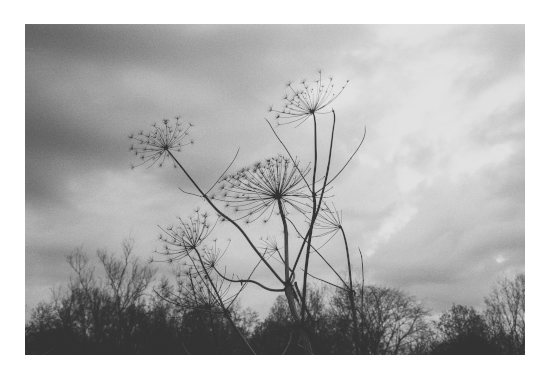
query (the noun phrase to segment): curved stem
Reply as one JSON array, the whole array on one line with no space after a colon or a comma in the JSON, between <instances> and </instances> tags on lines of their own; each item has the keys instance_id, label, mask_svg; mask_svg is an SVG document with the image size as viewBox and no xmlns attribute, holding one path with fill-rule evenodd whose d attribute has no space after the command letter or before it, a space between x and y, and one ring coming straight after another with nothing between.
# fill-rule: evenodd
<instances>
[{"instance_id":1,"label":"curved stem","mask_svg":"<svg viewBox=\"0 0 550 380\"><path fill-rule=\"evenodd\" d=\"M311 192L311 188L310 188L304 175L291 154L286 146L279 137L278 135L271 124L268 119L265 119L274 134L278 140L284 148L288 154L294 165L297 169L301 176L304 182Z\"/></svg>"},{"instance_id":2,"label":"curved stem","mask_svg":"<svg viewBox=\"0 0 550 380\"><path fill-rule=\"evenodd\" d=\"M307 283L306 285L308 271L309 257L314 224L321 207L323 198L327 185L328 176L330 168L333 146L336 118L334 110L332 110L333 117L333 121L327 166L323 184L318 204L316 205L315 182L317 159L317 133L316 118L314 113L314 131L315 153L315 157L313 177L312 192L313 199L312 216L308 239L308 245L306 253L306 260L304 272L305 273L303 290L304 298L305 299L307 288L306 290ZM304 309L302 309L302 320L304 316Z\"/></svg>"},{"instance_id":3,"label":"curved stem","mask_svg":"<svg viewBox=\"0 0 550 380\"><path fill-rule=\"evenodd\" d=\"M344 280L340 275L333 267L324 257L319 251L320 248L316 248L316 247L312 245L312 248L327 265L333 272L342 282L346 287L346 284ZM299 237L304 239L305 242L305 240L296 227L293 222L289 219L295 230L298 233ZM291 272L291 276L292 274L293 276L296 265L295 266ZM310 275L310 276L315 278L315 277ZM337 230L336 233L338 232Z\"/></svg>"},{"instance_id":4,"label":"curved stem","mask_svg":"<svg viewBox=\"0 0 550 380\"><path fill-rule=\"evenodd\" d=\"M212 186L205 194L208 194L216 185L224 175L229 169L236 159L240 150L240 148L238 148L237 152L233 159L224 172L220 175L218 179Z\"/></svg>"},{"instance_id":5,"label":"curved stem","mask_svg":"<svg viewBox=\"0 0 550 380\"><path fill-rule=\"evenodd\" d=\"M315 214L316 215L318 214L321 207L323 198L327 185L328 176L331 162L332 153L334 136L335 128L335 122L336 118L334 110L332 110L333 116L333 124L332 128L330 145L329 150L328 160L324 181L323 186L321 189L321 195L320 195L318 207Z\"/></svg>"},{"instance_id":6,"label":"curved stem","mask_svg":"<svg viewBox=\"0 0 550 380\"><path fill-rule=\"evenodd\" d=\"M217 269L217 268L213 267L217 274L222 278L227 281L235 283L242 283L240 284L247 283L252 283L257 285L261 287L266 290L273 292L284 292L284 288L279 289L271 288L267 287L260 283L254 280L246 279L238 279L236 280L228 278L221 274Z\"/></svg>"},{"instance_id":7,"label":"curved stem","mask_svg":"<svg viewBox=\"0 0 550 380\"><path fill-rule=\"evenodd\" d=\"M288 343L287 344L282 354L283 355L285 355L291 343L293 335L293 331L291 331L291 332Z\"/></svg>"},{"instance_id":8,"label":"curved stem","mask_svg":"<svg viewBox=\"0 0 550 380\"><path fill-rule=\"evenodd\" d=\"M313 226L314 222L322 204L322 200L327 186L327 182L330 166L332 154L333 147L333 143L335 127L335 113L332 109L333 117L333 121L329 151L329 155L328 160L326 172L324 178L324 183L321 190L321 196L320 194L319 204L315 210L315 194L314 197L314 205L312 211L312 218L308 234L313 234ZM302 251L303 244L301 248L294 265L292 271L294 273L296 267ZM313 188L315 185L313 183Z\"/></svg>"},{"instance_id":9,"label":"curved stem","mask_svg":"<svg viewBox=\"0 0 550 380\"><path fill-rule=\"evenodd\" d=\"M308 234L306 237L308 241L307 243L305 265L304 272L303 289L302 293L303 297L302 301L301 318L303 322L305 315L305 303L307 291L307 277L309 263L309 259L311 248L311 242L313 233L313 229L316 216L316 194L315 190L316 174L318 153L317 150L317 130L316 117L313 113L314 127L314 163L312 185L312 200L313 204L312 209L312 218Z\"/></svg>"},{"instance_id":10,"label":"curved stem","mask_svg":"<svg viewBox=\"0 0 550 380\"><path fill-rule=\"evenodd\" d=\"M347 259L349 279L349 290L348 292L349 296L352 315L354 332L354 341L356 355L360 353L359 331L358 328L357 315L353 291L352 277L351 266L349 251L347 240L344 230L341 226L340 228L344 239L345 244Z\"/></svg>"},{"instance_id":11,"label":"curved stem","mask_svg":"<svg viewBox=\"0 0 550 380\"><path fill-rule=\"evenodd\" d=\"M359 149L362 145L366 136L366 128L365 126L364 133L362 139L360 143L354 152L350 157L346 163L340 170L327 184L328 185L330 185L342 172L347 166Z\"/></svg>"},{"instance_id":12,"label":"curved stem","mask_svg":"<svg viewBox=\"0 0 550 380\"><path fill-rule=\"evenodd\" d=\"M346 288L344 288L334 284L322 279L315 276L310 273L308 273L308 276L318 280L327 284L333 286L346 292L348 292L348 289Z\"/></svg>"}]
</instances>

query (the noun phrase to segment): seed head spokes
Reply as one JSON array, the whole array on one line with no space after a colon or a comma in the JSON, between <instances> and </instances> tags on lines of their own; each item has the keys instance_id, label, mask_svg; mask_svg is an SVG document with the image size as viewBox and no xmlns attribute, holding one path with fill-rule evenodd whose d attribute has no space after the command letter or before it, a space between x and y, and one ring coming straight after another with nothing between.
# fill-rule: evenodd
<instances>
[{"instance_id":1,"label":"seed head spokes","mask_svg":"<svg viewBox=\"0 0 550 380\"><path fill-rule=\"evenodd\" d=\"M177 152L181 151L182 147L193 144L192 140L187 141L188 132L192 125L183 128L179 117L176 117L174 124L171 124L168 119L164 119L160 126L154 123L150 132L145 133L141 130L137 135L131 134L127 136L133 142L129 149L142 161L138 164L134 165L134 167L145 165L149 168L157 163L159 167L163 166L165 160L171 158L171 152Z\"/></svg>"},{"instance_id":2,"label":"seed head spokes","mask_svg":"<svg viewBox=\"0 0 550 380\"><path fill-rule=\"evenodd\" d=\"M218 220L213 225L208 222L209 215L205 213L200 214L200 210L196 209L194 213L185 220L178 216L178 225L171 225L165 228L161 228L164 234L159 234L159 240L163 242L163 251L157 252L172 260L178 260L186 257L190 257L191 253L199 249L204 241L212 232Z\"/></svg>"},{"instance_id":3,"label":"seed head spokes","mask_svg":"<svg viewBox=\"0 0 550 380\"><path fill-rule=\"evenodd\" d=\"M292 85L291 81L286 84L289 91L283 98L283 107L278 109L270 108L270 111L276 112L276 120L278 125L295 124L295 127L299 126L311 116L315 114L322 114L331 112L325 109L342 93L349 81L349 79L339 91L335 90L333 78L329 77L328 83L323 82L321 70L318 70L318 78L311 84L304 79L297 85Z\"/></svg>"},{"instance_id":4,"label":"seed head spokes","mask_svg":"<svg viewBox=\"0 0 550 380\"><path fill-rule=\"evenodd\" d=\"M277 156L268 158L241 169L234 175L225 176L220 180L219 191L214 198L223 201L227 207L233 210L237 215L236 220L244 219L247 225L264 216L264 221L269 219L273 213L274 209L277 210L279 199L285 207L290 206L297 209L303 209L309 194L303 190L307 185L303 180L309 171L309 165L304 169L299 169L298 163L294 164L291 160L283 156Z\"/></svg>"},{"instance_id":5,"label":"seed head spokes","mask_svg":"<svg viewBox=\"0 0 550 380\"><path fill-rule=\"evenodd\" d=\"M212 246L203 246L203 253L202 257L206 267L214 268L218 264L225 254L229 248L230 242L228 242L227 246L223 250L219 247L217 243L217 239L215 239Z\"/></svg>"},{"instance_id":6,"label":"seed head spokes","mask_svg":"<svg viewBox=\"0 0 550 380\"><path fill-rule=\"evenodd\" d=\"M337 210L333 203L331 208L328 204L323 202L322 206L319 211L314 225L315 229L323 231L321 233L314 236L319 237L324 236L335 232L342 228L342 212Z\"/></svg>"},{"instance_id":7,"label":"seed head spokes","mask_svg":"<svg viewBox=\"0 0 550 380\"><path fill-rule=\"evenodd\" d=\"M280 251L285 248L279 247L278 243L275 237L260 238L262 242L260 246L264 251L265 257L267 259L273 258L282 264L284 260Z\"/></svg>"}]
</instances>

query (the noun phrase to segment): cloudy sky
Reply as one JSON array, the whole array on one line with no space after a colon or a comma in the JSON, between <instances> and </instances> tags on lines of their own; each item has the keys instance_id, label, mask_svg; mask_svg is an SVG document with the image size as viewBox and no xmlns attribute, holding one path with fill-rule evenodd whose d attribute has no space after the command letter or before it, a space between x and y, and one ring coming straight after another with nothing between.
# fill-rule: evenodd
<instances>
[{"instance_id":1,"label":"cloudy sky","mask_svg":"<svg viewBox=\"0 0 550 380\"><path fill-rule=\"evenodd\" d=\"M357 276L360 268L357 246L364 252L366 282L402 288L420 299L437 314L455 303L480 307L497 279L525 271L525 67L525 28L521 26L296 26L26 26L25 239L26 314L41 300L48 299L52 285L65 283L71 271L64 257L79 245L92 255L98 247L119 253L121 241L130 235L135 241L136 251L145 261L157 247L158 225L167 225L204 203L177 190L192 189L181 173L169 168L129 169L135 160L129 151L128 133L149 129L150 123L177 116L194 124L191 134L195 142L178 156L201 185L210 187L240 148L234 169L284 151L264 120L274 120L267 107L281 105L286 81L314 80L318 68L338 86L351 81L333 105L337 116L334 168L343 165L366 131L366 139L358 154L334 185L332 201L342 210ZM296 128L279 126L276 131L303 163L314 157L310 122ZM256 257L235 238L223 263L234 272L243 275ZM242 304L254 308L264 317L274 298L249 286L243 295ZM329 272L318 259L312 263L312 274L333 280ZM342 274L346 269L343 255L335 250L330 258ZM226 227L216 237L225 239L235 234ZM320 130L328 131L331 119L320 119ZM270 235L280 236L281 228L273 222ZM267 271L259 271L256 278L270 282ZM159 265L159 274L170 273L166 265Z\"/></svg>"}]
</instances>

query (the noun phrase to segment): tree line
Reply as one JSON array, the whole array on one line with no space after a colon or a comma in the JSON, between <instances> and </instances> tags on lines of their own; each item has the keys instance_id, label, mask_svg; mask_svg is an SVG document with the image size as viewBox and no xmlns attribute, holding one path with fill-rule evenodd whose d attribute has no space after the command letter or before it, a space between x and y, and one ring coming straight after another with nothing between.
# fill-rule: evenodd
<instances>
[{"instance_id":1,"label":"tree line","mask_svg":"<svg viewBox=\"0 0 550 380\"><path fill-rule=\"evenodd\" d=\"M309 344L314 354L350 354L385 355L410 354L525 354L525 275L501 279L485 299L485 307L481 312L470 306L454 305L439 316L435 316L415 297L400 289L385 286L367 285L355 280L351 299L347 288L338 288L312 283L308 289L305 310L309 329L307 343L296 328L286 296L279 295L263 322L255 311L241 306L237 298L228 306L222 309L205 283L196 280L196 274L176 266L174 282L165 277L155 282L155 270L134 255L132 241L125 241L121 257L98 250L99 270L92 262L91 257L81 249L76 249L66 258L74 273L66 285L53 290L51 300L42 302L33 309L25 327L25 354L247 354L252 351L258 354L304 354L304 344Z\"/></svg>"}]
</instances>

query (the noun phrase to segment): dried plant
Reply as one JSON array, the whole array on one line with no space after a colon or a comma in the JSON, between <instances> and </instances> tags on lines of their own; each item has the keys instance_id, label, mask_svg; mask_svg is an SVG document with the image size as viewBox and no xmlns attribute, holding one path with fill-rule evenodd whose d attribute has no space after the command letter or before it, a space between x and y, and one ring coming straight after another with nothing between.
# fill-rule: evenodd
<instances>
[{"instance_id":1,"label":"dried plant","mask_svg":"<svg viewBox=\"0 0 550 380\"><path fill-rule=\"evenodd\" d=\"M281 109L270 108L270 112L275 112L278 124L284 125L297 123L296 127L300 125L310 117L316 114L331 113L325 110L342 92L346 87L349 80L339 89L334 87L333 78L330 77L328 83L324 83L322 77L322 71L318 69L318 78L311 84L304 79L295 85L290 80L286 85L289 91L283 97L284 103Z\"/></svg>"},{"instance_id":2,"label":"dried plant","mask_svg":"<svg viewBox=\"0 0 550 380\"><path fill-rule=\"evenodd\" d=\"M180 121L180 117L175 117L175 124L170 124L169 119L164 119L160 127L155 122L152 126L153 130L147 133L141 131L135 135L131 133L128 137L135 143L130 146L130 150L142 161L138 164L132 165L132 169L137 166L146 165L150 167L158 162L159 167L162 167L166 159L168 159L172 156L168 152L181 152L183 147L194 143L193 140L185 141L189 135L188 131L193 126L190 122L188 127L184 129Z\"/></svg>"},{"instance_id":3,"label":"dried plant","mask_svg":"<svg viewBox=\"0 0 550 380\"><path fill-rule=\"evenodd\" d=\"M209 213L199 213L200 209L196 208L193 215L191 215L185 220L178 216L179 223L175 226L169 226L165 228L159 227L165 233L159 235L159 240L164 243L162 251L155 252L167 257L166 261L172 261L181 259L189 256L189 253L201 247L202 243L207 239L214 229L217 221L212 226L208 220Z\"/></svg>"},{"instance_id":4,"label":"dried plant","mask_svg":"<svg viewBox=\"0 0 550 380\"><path fill-rule=\"evenodd\" d=\"M298 158L292 154L276 132L270 121L266 119L267 123L287 154L268 158L243 168L232 174L226 174L235 160L236 156L210 188L199 185L175 155L183 146L193 143L187 140L189 127L183 130L178 117L174 125L165 120L160 128L154 125L152 132L129 136L137 145L130 148L141 160L140 164L149 167L157 163L161 166L169 159L192 184L196 192L182 191L205 200L215 213L216 222L208 223L208 214L195 210L188 220L178 219L178 225L163 228L160 237L164 248L157 252L166 261L185 260L187 284L185 289L180 288L181 297L171 296L172 301L200 310L219 310L239 332L228 311L231 304L247 285L258 286L268 291L284 293L295 327L294 335L308 354L313 353L310 341L313 333L306 315L310 315L306 305L309 278L317 278L325 283L331 283L308 273L312 253L317 254L342 281L343 285L330 284L347 291L352 299L351 261L340 213L330 209L325 202L332 183L343 171L364 141L365 134L359 145L340 170L330 178L336 118L336 112L328 107L340 96L347 84L336 90L332 78L324 82L320 70L317 79L311 84L304 80L298 84L287 83L288 92L280 109L270 108L276 115L276 122L278 126L292 125L296 127L306 122L309 118L313 118L313 140L314 156L312 162L301 168ZM257 257L257 263L247 276L242 278L219 268L221 259L226 251L206 243L218 222L226 222L232 225ZM340 230L343 234L348 266L349 282L344 281L320 250L328 243L320 241L330 235L329 240ZM274 237L261 239L257 245L242 227L259 221L267 228L271 228L269 221L279 219L283 232L283 241L279 244ZM332 124L329 150L325 152L327 165L323 169L319 168L318 117L323 115L332 116ZM268 286L252 277L261 264L267 268L281 287ZM297 218L306 221L306 228L297 225ZM291 247L291 232L299 241ZM297 280L299 273L303 279L301 292ZM249 350L254 351L240 334ZM358 341L352 343L358 350ZM235 285L238 290L229 290Z\"/></svg>"},{"instance_id":5,"label":"dried plant","mask_svg":"<svg viewBox=\"0 0 550 380\"><path fill-rule=\"evenodd\" d=\"M278 200L282 200L284 210L289 206L303 214L307 206L306 202L310 195L304 192L305 186L302 178L309 172L309 168L299 169L298 164L286 157L281 156L268 158L263 161L259 161L250 167L242 168L234 174L224 176L220 181L219 192L210 198L225 202L225 208L231 208L236 215L235 220L246 218L248 222L253 222L262 217L265 223L272 216Z\"/></svg>"}]
</instances>

